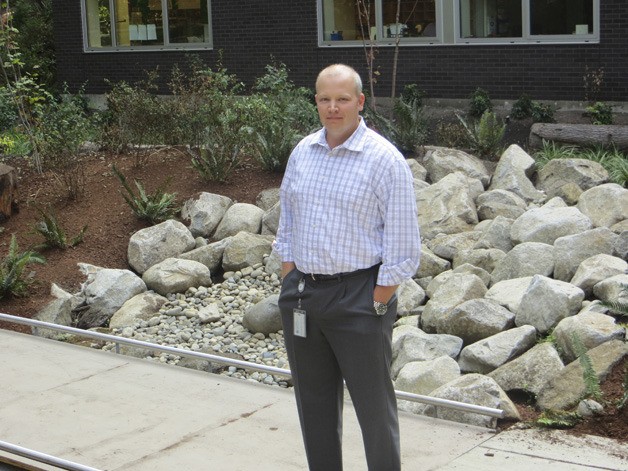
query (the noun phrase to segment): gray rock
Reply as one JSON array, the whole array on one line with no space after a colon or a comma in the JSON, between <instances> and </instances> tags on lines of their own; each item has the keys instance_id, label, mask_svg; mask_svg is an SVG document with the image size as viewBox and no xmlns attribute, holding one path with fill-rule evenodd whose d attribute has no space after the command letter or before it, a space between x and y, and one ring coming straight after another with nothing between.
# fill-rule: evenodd
<instances>
[{"instance_id":1,"label":"gray rock","mask_svg":"<svg viewBox=\"0 0 628 471\"><path fill-rule=\"evenodd\" d=\"M250 267L264 261L264 255L271 253L272 247L273 237L253 234L246 232L240 232L231 238L223 254L223 268L226 272L231 271L236 271L246 267Z\"/></svg>"},{"instance_id":2,"label":"gray rock","mask_svg":"<svg viewBox=\"0 0 628 471\"><path fill-rule=\"evenodd\" d=\"M619 222L628 218L628 190L617 184L612 183L608 183L590 189L586 191L580 196L577 207L581 212L589 217L595 227L610 227Z\"/></svg>"},{"instance_id":3,"label":"gray rock","mask_svg":"<svg viewBox=\"0 0 628 471\"><path fill-rule=\"evenodd\" d=\"M555 280L539 275L535 275L529 285L521 300L519 307L516 312L515 322L516 326L531 325L543 334L555 327L562 319L576 314L581 309L584 293L581 289L563 281Z\"/></svg>"},{"instance_id":4,"label":"gray rock","mask_svg":"<svg viewBox=\"0 0 628 471\"><path fill-rule=\"evenodd\" d=\"M517 145L513 144L505 150L500 159L494 173L489 190L505 190L516 194L524 200L528 202L540 202L545 200L545 194L535 188L529 177L533 174L535 166L535 160Z\"/></svg>"},{"instance_id":5,"label":"gray rock","mask_svg":"<svg viewBox=\"0 0 628 471\"><path fill-rule=\"evenodd\" d=\"M595 401L591 399L586 399L579 402L577 409L576 408L577 413L583 417L589 417L594 415L598 415L602 414L604 409L602 405Z\"/></svg>"},{"instance_id":6,"label":"gray rock","mask_svg":"<svg viewBox=\"0 0 628 471\"><path fill-rule=\"evenodd\" d=\"M129 326L133 326L138 320L148 320L155 316L163 305L167 302L166 298L158 294L151 291L146 291L135 296L124 303L119 310L114 313L110 320L109 325L110 328L123 328Z\"/></svg>"},{"instance_id":7,"label":"gray rock","mask_svg":"<svg viewBox=\"0 0 628 471\"><path fill-rule=\"evenodd\" d=\"M196 244L193 236L189 230L180 222L173 220L169 220L154 226L139 230L131 236L128 247L127 255L129 264L134 270L140 274L144 273L148 268L168 258L176 257L195 248Z\"/></svg>"},{"instance_id":8,"label":"gray rock","mask_svg":"<svg viewBox=\"0 0 628 471\"><path fill-rule=\"evenodd\" d=\"M209 237L215 230L227 210L233 203L231 199L225 196L204 192L199 194L197 198L186 201L183 206L181 212L181 216L184 221L189 221L189 230L195 236Z\"/></svg>"},{"instance_id":9,"label":"gray rock","mask_svg":"<svg viewBox=\"0 0 628 471\"><path fill-rule=\"evenodd\" d=\"M465 263L457 266L452 271L452 273L458 273L465 274L463 273L473 274L477 276L481 279L485 286L489 287L491 276L487 271L480 267L475 266L469 263Z\"/></svg>"},{"instance_id":10,"label":"gray rock","mask_svg":"<svg viewBox=\"0 0 628 471\"><path fill-rule=\"evenodd\" d=\"M454 268L467 263L481 268L490 273L494 270L496 266L506 255L506 254L503 250L493 248L495 249L476 249L466 250L458 252L454 258L453 263Z\"/></svg>"},{"instance_id":11,"label":"gray rock","mask_svg":"<svg viewBox=\"0 0 628 471\"><path fill-rule=\"evenodd\" d=\"M188 260L192 260L204 264L210 271L210 273L215 273L221 267L222 259L224 251L230 240L230 238L225 239L209 244L184 253L178 256L177 258Z\"/></svg>"},{"instance_id":12,"label":"gray rock","mask_svg":"<svg viewBox=\"0 0 628 471\"><path fill-rule=\"evenodd\" d=\"M513 245L510 237L510 233L513 220L498 215L495 219L491 220L483 231L481 236L472 249L498 249L506 253L512 249Z\"/></svg>"},{"instance_id":13,"label":"gray rock","mask_svg":"<svg viewBox=\"0 0 628 471\"><path fill-rule=\"evenodd\" d=\"M505 280L495 283L487 292L485 296L486 299L491 299L515 313L518 311L521 301L531 282L534 277L531 276L527 277L517 278L509 280Z\"/></svg>"},{"instance_id":14,"label":"gray rock","mask_svg":"<svg viewBox=\"0 0 628 471\"><path fill-rule=\"evenodd\" d=\"M554 274L554 278L564 281L570 281L581 263L589 257L600 254L612 254L617 235L613 233L610 229L604 227L585 231L577 234L557 238L554 243L554 257L555 261Z\"/></svg>"},{"instance_id":15,"label":"gray rock","mask_svg":"<svg viewBox=\"0 0 628 471\"><path fill-rule=\"evenodd\" d=\"M611 316L592 311L584 311L574 316L566 318L559 322L553 332L556 339L556 345L561 351L566 362L570 362L576 359L580 353L579 349L583 348L589 350L614 339L624 340L625 334L625 329L615 323L615 319Z\"/></svg>"},{"instance_id":16,"label":"gray rock","mask_svg":"<svg viewBox=\"0 0 628 471\"><path fill-rule=\"evenodd\" d=\"M273 235L277 233L279 223L280 213L281 211L279 201L275 205L265 212L262 218L262 222L261 233L264 235Z\"/></svg>"},{"instance_id":17,"label":"gray rock","mask_svg":"<svg viewBox=\"0 0 628 471\"><path fill-rule=\"evenodd\" d=\"M275 294L268 297L247 309L243 317L243 326L253 333L262 333L266 335L277 332L282 329L282 324L281 315L277 304L279 295Z\"/></svg>"},{"instance_id":18,"label":"gray rock","mask_svg":"<svg viewBox=\"0 0 628 471\"><path fill-rule=\"evenodd\" d=\"M398 301L397 306L397 315L401 317L416 315L419 313L418 308L424 303L426 296L425 292L414 280L409 279L400 284L397 290Z\"/></svg>"},{"instance_id":19,"label":"gray rock","mask_svg":"<svg viewBox=\"0 0 628 471\"><path fill-rule=\"evenodd\" d=\"M277 188L270 188L262 190L257 196L256 199L255 204L263 210L263 211L267 211L272 208L275 204L279 202L280 196L280 188L276 187Z\"/></svg>"},{"instance_id":20,"label":"gray rock","mask_svg":"<svg viewBox=\"0 0 628 471\"><path fill-rule=\"evenodd\" d=\"M433 333L446 328L441 325L447 313L451 311L458 305L470 299L482 298L485 294L487 289L480 278L472 274L452 274L434 293L432 297L427 303L421 317L421 328L428 333Z\"/></svg>"},{"instance_id":21,"label":"gray rock","mask_svg":"<svg viewBox=\"0 0 628 471\"><path fill-rule=\"evenodd\" d=\"M619 274L606 279L594 285L593 292L596 298L604 302L611 302L628 303L628 294L625 289L628 285L628 274Z\"/></svg>"},{"instance_id":22,"label":"gray rock","mask_svg":"<svg viewBox=\"0 0 628 471\"><path fill-rule=\"evenodd\" d=\"M544 410L549 409L566 410L575 405L586 393L586 387L583 377L583 369L579 360L575 360L567 365L563 370L551 379L539 392L537 398L537 406ZM628 343L620 340L612 340L592 349L587 352L598 380L602 382L615 365L628 356Z\"/></svg>"},{"instance_id":23,"label":"gray rock","mask_svg":"<svg viewBox=\"0 0 628 471\"><path fill-rule=\"evenodd\" d=\"M539 242L552 245L555 240L561 237L580 233L593 227L591 220L575 207L567 207L559 198L555 198L546 203L543 207L530 209L516 219L512 226L511 233L511 239L516 244L524 242ZM563 204L561 205L557 204L557 200Z\"/></svg>"},{"instance_id":24,"label":"gray rock","mask_svg":"<svg viewBox=\"0 0 628 471\"><path fill-rule=\"evenodd\" d=\"M443 356L432 360L410 362L403 366L399 373L395 382L395 389L419 395L429 395L432 391L445 384L456 379L460 376L460 369L456 361L448 356Z\"/></svg>"},{"instance_id":25,"label":"gray rock","mask_svg":"<svg viewBox=\"0 0 628 471\"><path fill-rule=\"evenodd\" d=\"M438 333L443 333L457 336L463 339L465 345L469 345L514 327L514 322L515 314L499 304L495 301L488 299L473 299L464 302L455 307L452 311L446 314L442 323L439 323L439 328Z\"/></svg>"},{"instance_id":26,"label":"gray rock","mask_svg":"<svg viewBox=\"0 0 628 471\"><path fill-rule=\"evenodd\" d=\"M405 160L407 162L411 172L414 179L422 181L425 181L427 177L427 171L424 166L420 164L415 158L410 158Z\"/></svg>"},{"instance_id":27,"label":"gray rock","mask_svg":"<svg viewBox=\"0 0 628 471\"><path fill-rule=\"evenodd\" d=\"M475 187L473 181L461 173L457 172L448 175L434 184L418 192L419 221L422 236L429 240L439 233L451 234L471 230L478 221L474 201L479 184L480 189L478 193L482 191L482 186L478 179Z\"/></svg>"},{"instance_id":28,"label":"gray rock","mask_svg":"<svg viewBox=\"0 0 628 471\"><path fill-rule=\"evenodd\" d=\"M420 265L416 274L415 277L420 278L429 277L433 277L441 273L450 269L451 264L448 260L441 258L436 255L427 247L422 248Z\"/></svg>"},{"instance_id":29,"label":"gray rock","mask_svg":"<svg viewBox=\"0 0 628 471\"><path fill-rule=\"evenodd\" d=\"M458 252L472 249L475 244L480 238L482 234L479 232L470 231L452 234L438 234L431 239L427 241L427 247L436 255L440 257L452 261Z\"/></svg>"},{"instance_id":30,"label":"gray rock","mask_svg":"<svg viewBox=\"0 0 628 471\"><path fill-rule=\"evenodd\" d=\"M552 344L548 342L544 342L536 345L520 356L506 363L489 373L488 376L494 379L504 391L509 391L518 390L527 391L536 395L546 385L548 381L559 373L564 367L563 363L558 353Z\"/></svg>"},{"instance_id":31,"label":"gray rock","mask_svg":"<svg viewBox=\"0 0 628 471\"><path fill-rule=\"evenodd\" d=\"M628 263L620 258L605 254L600 254L588 258L581 262L573 277L570 282L584 291L586 296L590 296L593 292L593 287L598 283L609 277L628 272Z\"/></svg>"},{"instance_id":32,"label":"gray rock","mask_svg":"<svg viewBox=\"0 0 628 471\"><path fill-rule=\"evenodd\" d=\"M484 187L488 186L490 180L490 176L483 162L476 157L459 150L444 147L430 146L426 146L426 153L424 159L424 163L429 175L430 179L433 183L437 182L448 175L455 172L459 172L481 181Z\"/></svg>"},{"instance_id":33,"label":"gray rock","mask_svg":"<svg viewBox=\"0 0 628 471\"><path fill-rule=\"evenodd\" d=\"M618 237L614 245L613 254L623 260L628 259L628 229L620 231L622 232L615 231L613 232L618 233ZM613 228L617 226L616 224Z\"/></svg>"},{"instance_id":34,"label":"gray rock","mask_svg":"<svg viewBox=\"0 0 628 471\"><path fill-rule=\"evenodd\" d=\"M554 270L554 248L552 245L536 242L528 242L517 245L500 260L497 263L491 274L491 283L495 284L501 281L511 279L520 278L537 274L550 277Z\"/></svg>"},{"instance_id":35,"label":"gray rock","mask_svg":"<svg viewBox=\"0 0 628 471\"><path fill-rule=\"evenodd\" d=\"M53 300L42 308L34 317L35 320L65 326L72 326L72 311L74 307L71 297L64 297ZM56 340L61 340L68 335L62 332L41 327L30 327L33 335Z\"/></svg>"},{"instance_id":36,"label":"gray rock","mask_svg":"<svg viewBox=\"0 0 628 471\"><path fill-rule=\"evenodd\" d=\"M597 162L585 159L553 159L546 164L538 173L537 180L537 188L545 192L550 197L558 196L564 186L570 183L576 185L584 191L607 182L609 175L605 168Z\"/></svg>"},{"instance_id":37,"label":"gray rock","mask_svg":"<svg viewBox=\"0 0 628 471\"><path fill-rule=\"evenodd\" d=\"M264 215L264 210L252 204L244 203L235 203L227 209L213 236L214 240L220 240L230 236L234 236L240 232L248 232L253 234L257 234L261 231L262 219Z\"/></svg>"},{"instance_id":38,"label":"gray rock","mask_svg":"<svg viewBox=\"0 0 628 471\"><path fill-rule=\"evenodd\" d=\"M149 268L143 275L143 280L149 288L164 296L170 293L178 293L187 291L190 287L207 286L212 284L210 272L206 266L196 261L171 258L165 260Z\"/></svg>"},{"instance_id":39,"label":"gray rock","mask_svg":"<svg viewBox=\"0 0 628 471\"><path fill-rule=\"evenodd\" d=\"M458 361L461 371L466 372L482 373L485 374L490 372L533 347L536 341L536 331L534 326L526 325L501 332L472 344L464 347L460 354Z\"/></svg>"},{"instance_id":40,"label":"gray rock","mask_svg":"<svg viewBox=\"0 0 628 471\"><path fill-rule=\"evenodd\" d=\"M272 275L273 274L277 275L277 277L281 277L281 267L282 263L281 258L276 250L273 248L265 263L265 270L268 274Z\"/></svg>"},{"instance_id":41,"label":"gray rock","mask_svg":"<svg viewBox=\"0 0 628 471\"><path fill-rule=\"evenodd\" d=\"M526 211L527 205L524 199L510 191L497 189L483 193L477 197L476 202L479 220L494 219L499 216L505 217L509 219L516 219Z\"/></svg>"}]
</instances>

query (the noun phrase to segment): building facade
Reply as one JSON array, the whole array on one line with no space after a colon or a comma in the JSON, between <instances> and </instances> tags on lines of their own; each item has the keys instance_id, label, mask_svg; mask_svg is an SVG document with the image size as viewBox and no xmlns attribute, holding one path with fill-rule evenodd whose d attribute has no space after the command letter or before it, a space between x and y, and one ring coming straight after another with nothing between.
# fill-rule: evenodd
<instances>
[{"instance_id":1,"label":"building facade","mask_svg":"<svg viewBox=\"0 0 628 471\"><path fill-rule=\"evenodd\" d=\"M485 88L494 99L515 99L525 93L533 99L579 101L593 98L608 101L628 102L628 3L624 0L400 0L173 0L53 0L59 79L76 91L83 85L87 94L105 93L110 88L106 80L132 82L146 78L146 71L158 70L163 91L173 64L185 68L189 55L197 55L212 67L218 61L241 80L249 84L264 72L264 66L274 61L287 64L292 80L299 85L311 87L317 72L328 63L341 62L354 66L368 82L369 70L377 77L376 96L390 95L394 59L397 53L397 91L407 84L416 84L432 98L463 99L478 87ZM373 68L366 67L369 53L373 58Z\"/></svg>"}]
</instances>

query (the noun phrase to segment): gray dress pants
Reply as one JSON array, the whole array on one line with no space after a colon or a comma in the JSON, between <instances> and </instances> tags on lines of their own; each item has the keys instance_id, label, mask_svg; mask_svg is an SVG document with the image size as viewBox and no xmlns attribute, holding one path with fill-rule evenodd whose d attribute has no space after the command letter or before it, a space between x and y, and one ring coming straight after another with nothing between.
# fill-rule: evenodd
<instances>
[{"instance_id":1,"label":"gray dress pants","mask_svg":"<svg viewBox=\"0 0 628 471\"><path fill-rule=\"evenodd\" d=\"M279 299L287 351L293 378L298 411L310 471L342 471L342 445L343 378L347 385L361 428L369 471L400 471L399 429L396 400L390 375L392 326L396 317L396 295L388 304L388 312L383 316L378 316L373 307L373 291L377 276L377 267L339 280L317 281L295 269L285 277ZM294 318L293 309L297 307L299 298L306 315L307 334L305 338L294 336ZM298 290L298 283L305 279L305 288L301 294Z\"/></svg>"}]
</instances>

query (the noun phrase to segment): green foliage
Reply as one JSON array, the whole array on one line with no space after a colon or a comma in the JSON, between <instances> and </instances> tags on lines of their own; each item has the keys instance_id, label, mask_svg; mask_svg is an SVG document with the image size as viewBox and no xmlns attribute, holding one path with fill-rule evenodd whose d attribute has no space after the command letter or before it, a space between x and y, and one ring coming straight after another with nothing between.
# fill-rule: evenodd
<instances>
[{"instance_id":1,"label":"green foliage","mask_svg":"<svg viewBox=\"0 0 628 471\"><path fill-rule=\"evenodd\" d=\"M0 263L0 300L10 295L17 296L22 296L26 294L31 280L24 276L24 271L27 266L35 263L44 264L45 260L42 256L33 251L19 252L19 247L15 235L12 235L8 253Z\"/></svg>"},{"instance_id":2,"label":"green foliage","mask_svg":"<svg viewBox=\"0 0 628 471\"><path fill-rule=\"evenodd\" d=\"M533 103L529 96L524 93L513 105L511 109L510 115L513 119L520 120L528 118L531 116L532 112Z\"/></svg>"},{"instance_id":3,"label":"green foliage","mask_svg":"<svg viewBox=\"0 0 628 471\"><path fill-rule=\"evenodd\" d=\"M597 125L613 125L613 106L603 102L596 102L586 108L586 110L590 117L592 124Z\"/></svg>"},{"instance_id":4,"label":"green foliage","mask_svg":"<svg viewBox=\"0 0 628 471\"><path fill-rule=\"evenodd\" d=\"M411 153L416 153L421 145L425 144L428 135L427 122L424 116L422 105L422 97L421 93L412 88L406 87L401 97L395 100L393 108L392 141L402 153L406 154Z\"/></svg>"},{"instance_id":5,"label":"green foliage","mask_svg":"<svg viewBox=\"0 0 628 471\"><path fill-rule=\"evenodd\" d=\"M624 375L622 383L623 391L623 395L618 402L617 408L622 409L628 404L628 368L626 368L624 372Z\"/></svg>"},{"instance_id":6,"label":"green foliage","mask_svg":"<svg viewBox=\"0 0 628 471\"><path fill-rule=\"evenodd\" d=\"M506 124L491 111L486 111L477 123L468 124L459 114L458 118L466 130L469 141L470 149L481 157L492 159L497 158L502 149L501 145L505 132Z\"/></svg>"},{"instance_id":7,"label":"green foliage","mask_svg":"<svg viewBox=\"0 0 628 471\"><path fill-rule=\"evenodd\" d=\"M85 182L83 162L79 155L82 143L92 136L94 131L93 122L85 111L82 94L70 96L66 99L52 100L41 106L34 130L36 141L42 160L42 168L52 170L58 182L66 192L70 199L78 199L83 195Z\"/></svg>"},{"instance_id":8,"label":"green foliage","mask_svg":"<svg viewBox=\"0 0 628 471\"><path fill-rule=\"evenodd\" d=\"M492 111L493 106L487 91L483 89L478 87L471 93L470 97L470 102L469 115L473 117L479 117L483 116L485 112Z\"/></svg>"},{"instance_id":9,"label":"green foliage","mask_svg":"<svg viewBox=\"0 0 628 471\"><path fill-rule=\"evenodd\" d=\"M59 223L54 213L45 211L41 208L37 208L42 218L42 219L35 224L35 231L44 237L45 241L41 246L41 248L58 248L64 250L68 248L73 247L83 242L85 233L87 229L87 225L84 226L78 234L68 242L67 236L65 231Z\"/></svg>"},{"instance_id":10,"label":"green foliage","mask_svg":"<svg viewBox=\"0 0 628 471\"><path fill-rule=\"evenodd\" d=\"M362 116L368 126L390 141L394 143L394 126L393 121L388 118L382 113L379 112L376 108L372 107L369 101L367 99Z\"/></svg>"},{"instance_id":11,"label":"green foliage","mask_svg":"<svg viewBox=\"0 0 628 471\"><path fill-rule=\"evenodd\" d=\"M576 158L577 147L562 145L552 141L542 140L542 148L534 154L534 158L539 169L543 168L548 162L555 159Z\"/></svg>"},{"instance_id":12,"label":"green foliage","mask_svg":"<svg viewBox=\"0 0 628 471\"><path fill-rule=\"evenodd\" d=\"M628 285L624 284L623 285L619 296L616 300L604 302L601 302L602 305L610 309L610 313L615 316L624 317L628 316L628 302L623 300L622 298L628 299Z\"/></svg>"},{"instance_id":13,"label":"green foliage","mask_svg":"<svg viewBox=\"0 0 628 471\"><path fill-rule=\"evenodd\" d=\"M419 89L418 84L410 84L405 86L401 94L400 98L403 102L408 103L416 103L419 107L423 106L423 99L428 95L425 91Z\"/></svg>"},{"instance_id":14,"label":"green foliage","mask_svg":"<svg viewBox=\"0 0 628 471\"><path fill-rule=\"evenodd\" d=\"M152 224L158 223L172 218L178 209L175 205L176 193L166 193L164 190L167 185L168 181L163 184L152 194L147 194L141 183L136 180L134 182L138 192L137 196L127 181L125 176L113 165L112 170L121 183L126 193L121 192L122 196L138 218L147 221Z\"/></svg>"},{"instance_id":15,"label":"green foliage","mask_svg":"<svg viewBox=\"0 0 628 471\"><path fill-rule=\"evenodd\" d=\"M15 130L10 130L0 134L0 154L7 156L22 156L20 157L28 156L32 150L31 143L27 136Z\"/></svg>"},{"instance_id":16,"label":"green foliage","mask_svg":"<svg viewBox=\"0 0 628 471\"><path fill-rule=\"evenodd\" d=\"M6 87L0 87L0 131L5 131L11 129L17 124L18 116L17 109L10 92Z\"/></svg>"},{"instance_id":17,"label":"green foliage","mask_svg":"<svg viewBox=\"0 0 628 471\"><path fill-rule=\"evenodd\" d=\"M469 140L466 129L460 122L455 123L439 122L436 127L435 134L435 139L438 145L453 148L469 148Z\"/></svg>"},{"instance_id":18,"label":"green foliage","mask_svg":"<svg viewBox=\"0 0 628 471\"><path fill-rule=\"evenodd\" d=\"M582 373L585 386L585 397L594 399L599 401L602 397L599 380L595 371L590 357L587 353L587 350L580 337L577 333L572 332L571 335L573 351L578 358L583 371Z\"/></svg>"},{"instance_id":19,"label":"green foliage","mask_svg":"<svg viewBox=\"0 0 628 471\"><path fill-rule=\"evenodd\" d=\"M572 412L559 410L547 410L542 413L537 420L536 423L547 428L556 428L561 429L573 427L582 421L582 417L576 412Z\"/></svg>"},{"instance_id":20,"label":"green foliage","mask_svg":"<svg viewBox=\"0 0 628 471\"><path fill-rule=\"evenodd\" d=\"M258 159L265 170L280 172L284 170L292 150L298 142L302 136L295 130L276 120L270 119L263 125L259 125L254 132L254 137L252 146Z\"/></svg>"},{"instance_id":21,"label":"green foliage","mask_svg":"<svg viewBox=\"0 0 628 471\"><path fill-rule=\"evenodd\" d=\"M554 116L555 110L553 106L549 104L545 104L537 102L533 102L531 110L531 117L534 122L543 123L551 123L555 122Z\"/></svg>"}]
</instances>

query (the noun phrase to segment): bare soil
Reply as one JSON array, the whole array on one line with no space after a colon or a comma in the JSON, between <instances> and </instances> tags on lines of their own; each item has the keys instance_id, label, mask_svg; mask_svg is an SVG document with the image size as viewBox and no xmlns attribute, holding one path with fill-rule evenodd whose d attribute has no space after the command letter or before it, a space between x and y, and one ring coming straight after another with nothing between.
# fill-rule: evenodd
<instances>
[{"instance_id":1,"label":"bare soil","mask_svg":"<svg viewBox=\"0 0 628 471\"><path fill-rule=\"evenodd\" d=\"M30 318L52 300L50 290L53 282L70 293L77 292L85 279L76 266L80 262L108 268L128 269L127 248L130 236L147 225L138 220L122 197L120 184L111 169L113 164L123 172L129 182L138 179L150 194L167 181L166 192L176 192L178 204L203 191L225 195L238 202L255 203L256 197L262 190L280 185L282 175L261 170L255 162L246 162L234 172L228 182L223 184L203 181L182 152L170 148L153 153L146 164L140 167L135 166L133 156L96 153L85 157L84 164L86 187L85 195L79 201L69 201L51 173L37 174L18 161L7 162L17 169L19 177L19 212L3 222L0 237L0 255L6 254L11 235L16 235L21 251L34 247L43 242L43 237L34 232L34 226L41 218L38 207L54 213L70 239L87 224L87 230L83 243L67 250L49 249L42 252L48 262L44 265L30 265L27 270L32 270L33 282L26 297L0 299L0 312ZM622 380L628 365L625 361L616 367L602 385L606 407L603 415L588 419L572 429L570 433L598 435L628 442L628 406L622 410L617 409L616 404L623 394ZM524 400L515 398L524 421L533 421L540 413ZM522 143L528 129L514 129L510 140ZM26 327L0 322L0 328L29 332ZM513 424L505 423L500 426L505 428Z\"/></svg>"}]
</instances>

